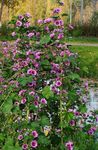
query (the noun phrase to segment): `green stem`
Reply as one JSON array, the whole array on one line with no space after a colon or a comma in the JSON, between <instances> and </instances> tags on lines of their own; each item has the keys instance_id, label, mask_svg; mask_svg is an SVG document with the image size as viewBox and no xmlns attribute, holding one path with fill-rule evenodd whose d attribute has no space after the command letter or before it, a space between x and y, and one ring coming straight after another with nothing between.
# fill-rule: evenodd
<instances>
[{"instance_id":1,"label":"green stem","mask_svg":"<svg viewBox=\"0 0 98 150\"><path fill-rule=\"evenodd\" d=\"M61 145L63 145L64 144L63 139L63 125L62 127L63 122L62 109L63 108L62 105L62 94L60 94L60 120L61 132Z\"/></svg>"}]
</instances>

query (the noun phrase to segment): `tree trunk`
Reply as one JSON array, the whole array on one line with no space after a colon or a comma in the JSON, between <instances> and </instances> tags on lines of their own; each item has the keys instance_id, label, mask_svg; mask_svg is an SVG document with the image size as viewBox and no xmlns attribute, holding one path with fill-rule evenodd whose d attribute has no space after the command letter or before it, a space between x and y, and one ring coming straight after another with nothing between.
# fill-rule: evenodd
<instances>
[{"instance_id":1,"label":"tree trunk","mask_svg":"<svg viewBox=\"0 0 98 150\"><path fill-rule=\"evenodd\" d=\"M0 15L0 28L2 25L1 21L2 17L3 10L4 4L4 0L1 1L1 2Z\"/></svg>"},{"instance_id":2,"label":"tree trunk","mask_svg":"<svg viewBox=\"0 0 98 150\"><path fill-rule=\"evenodd\" d=\"M70 15L69 13L70 17L70 24L72 24L72 0L70 0Z\"/></svg>"},{"instance_id":3,"label":"tree trunk","mask_svg":"<svg viewBox=\"0 0 98 150\"><path fill-rule=\"evenodd\" d=\"M83 20L84 8L84 0L80 0L81 5L80 12L80 20L81 26L83 24Z\"/></svg>"}]
</instances>

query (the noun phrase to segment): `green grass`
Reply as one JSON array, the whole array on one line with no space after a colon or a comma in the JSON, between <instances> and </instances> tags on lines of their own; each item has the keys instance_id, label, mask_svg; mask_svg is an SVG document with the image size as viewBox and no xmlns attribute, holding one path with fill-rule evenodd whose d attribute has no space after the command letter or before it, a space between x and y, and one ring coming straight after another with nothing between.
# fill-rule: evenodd
<instances>
[{"instance_id":1,"label":"green grass","mask_svg":"<svg viewBox=\"0 0 98 150\"><path fill-rule=\"evenodd\" d=\"M83 78L84 77L96 78L97 80L98 76L98 47L83 46L72 46L71 49L72 50L75 52L78 52L79 56L80 68L81 69L80 74Z\"/></svg>"},{"instance_id":2,"label":"green grass","mask_svg":"<svg viewBox=\"0 0 98 150\"><path fill-rule=\"evenodd\" d=\"M98 37L73 37L71 38L67 38L66 40L67 42L76 43L90 43L95 44L93 43L98 44Z\"/></svg>"}]
</instances>

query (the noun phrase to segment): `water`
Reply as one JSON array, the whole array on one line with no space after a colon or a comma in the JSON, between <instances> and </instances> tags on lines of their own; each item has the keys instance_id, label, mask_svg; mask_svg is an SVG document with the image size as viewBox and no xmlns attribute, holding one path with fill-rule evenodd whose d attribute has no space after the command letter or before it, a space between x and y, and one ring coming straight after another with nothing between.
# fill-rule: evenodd
<instances>
[{"instance_id":1,"label":"water","mask_svg":"<svg viewBox=\"0 0 98 150\"><path fill-rule=\"evenodd\" d=\"M89 99L87 103L87 106L88 112L91 111L98 110L98 87L97 89L95 88L90 88L89 91Z\"/></svg>"}]
</instances>

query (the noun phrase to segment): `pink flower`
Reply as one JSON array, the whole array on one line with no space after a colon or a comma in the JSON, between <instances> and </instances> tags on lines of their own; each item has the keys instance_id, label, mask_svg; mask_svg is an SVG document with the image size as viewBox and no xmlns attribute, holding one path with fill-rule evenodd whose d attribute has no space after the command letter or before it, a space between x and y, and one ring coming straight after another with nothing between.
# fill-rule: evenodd
<instances>
[{"instance_id":1,"label":"pink flower","mask_svg":"<svg viewBox=\"0 0 98 150\"><path fill-rule=\"evenodd\" d=\"M27 150L28 149L28 145L27 144L23 144L22 147L23 150Z\"/></svg>"},{"instance_id":2,"label":"pink flower","mask_svg":"<svg viewBox=\"0 0 98 150\"><path fill-rule=\"evenodd\" d=\"M53 13L60 13L61 11L61 9L59 8L55 8L57 9L54 9Z\"/></svg>"},{"instance_id":3,"label":"pink flower","mask_svg":"<svg viewBox=\"0 0 98 150\"><path fill-rule=\"evenodd\" d=\"M36 92L33 91L29 92L29 94L30 95L34 96L36 94L34 93Z\"/></svg>"},{"instance_id":4,"label":"pink flower","mask_svg":"<svg viewBox=\"0 0 98 150\"><path fill-rule=\"evenodd\" d=\"M36 137L37 139L38 135L37 131L33 130L35 131L32 131L32 134L35 139Z\"/></svg>"},{"instance_id":5,"label":"pink flower","mask_svg":"<svg viewBox=\"0 0 98 150\"><path fill-rule=\"evenodd\" d=\"M56 87L60 87L62 84L63 83L59 80L55 83Z\"/></svg>"},{"instance_id":6,"label":"pink flower","mask_svg":"<svg viewBox=\"0 0 98 150\"><path fill-rule=\"evenodd\" d=\"M73 25L69 24L68 27L71 31L72 30L74 29Z\"/></svg>"},{"instance_id":7,"label":"pink flower","mask_svg":"<svg viewBox=\"0 0 98 150\"><path fill-rule=\"evenodd\" d=\"M36 22L39 24L42 24L43 22L44 21L40 19Z\"/></svg>"},{"instance_id":8,"label":"pink flower","mask_svg":"<svg viewBox=\"0 0 98 150\"><path fill-rule=\"evenodd\" d=\"M41 101L42 104L47 104L47 102L45 98L42 98Z\"/></svg>"},{"instance_id":9,"label":"pink flower","mask_svg":"<svg viewBox=\"0 0 98 150\"><path fill-rule=\"evenodd\" d=\"M16 32L12 32L12 33L13 38L16 34Z\"/></svg>"},{"instance_id":10,"label":"pink flower","mask_svg":"<svg viewBox=\"0 0 98 150\"><path fill-rule=\"evenodd\" d=\"M29 33L27 36L30 38L35 35L34 34L33 32Z\"/></svg>"},{"instance_id":11,"label":"pink flower","mask_svg":"<svg viewBox=\"0 0 98 150\"><path fill-rule=\"evenodd\" d=\"M30 13L26 13L25 16L29 18L31 17L31 14Z\"/></svg>"},{"instance_id":12,"label":"pink flower","mask_svg":"<svg viewBox=\"0 0 98 150\"><path fill-rule=\"evenodd\" d=\"M29 69L27 72L28 75L32 75L36 76L37 74L36 70L32 69Z\"/></svg>"},{"instance_id":13,"label":"pink flower","mask_svg":"<svg viewBox=\"0 0 98 150\"><path fill-rule=\"evenodd\" d=\"M35 140L34 139L31 143L31 147L34 148L36 148L38 145L37 141Z\"/></svg>"},{"instance_id":14,"label":"pink flower","mask_svg":"<svg viewBox=\"0 0 98 150\"><path fill-rule=\"evenodd\" d=\"M66 146L68 150L73 150L73 142L70 141L66 143L65 146Z\"/></svg>"},{"instance_id":15,"label":"pink flower","mask_svg":"<svg viewBox=\"0 0 98 150\"><path fill-rule=\"evenodd\" d=\"M32 54L34 53L30 50L29 49L26 53L27 56Z\"/></svg>"},{"instance_id":16,"label":"pink flower","mask_svg":"<svg viewBox=\"0 0 98 150\"><path fill-rule=\"evenodd\" d=\"M50 23L52 20L52 18L48 18L44 20L44 23Z\"/></svg>"},{"instance_id":17,"label":"pink flower","mask_svg":"<svg viewBox=\"0 0 98 150\"><path fill-rule=\"evenodd\" d=\"M27 100L25 99L27 98L23 98L21 101L21 104L25 104Z\"/></svg>"},{"instance_id":18,"label":"pink flower","mask_svg":"<svg viewBox=\"0 0 98 150\"><path fill-rule=\"evenodd\" d=\"M41 52L36 52L35 55L35 59L40 59Z\"/></svg>"},{"instance_id":19,"label":"pink flower","mask_svg":"<svg viewBox=\"0 0 98 150\"><path fill-rule=\"evenodd\" d=\"M61 58L62 57L65 55L65 51L61 51L60 54Z\"/></svg>"},{"instance_id":20,"label":"pink flower","mask_svg":"<svg viewBox=\"0 0 98 150\"><path fill-rule=\"evenodd\" d=\"M24 27L26 28L30 27L30 22L26 22L25 24L24 22Z\"/></svg>"},{"instance_id":21,"label":"pink flower","mask_svg":"<svg viewBox=\"0 0 98 150\"><path fill-rule=\"evenodd\" d=\"M17 19L16 25L17 27L21 27L22 26L22 22L18 20Z\"/></svg>"},{"instance_id":22,"label":"pink flower","mask_svg":"<svg viewBox=\"0 0 98 150\"><path fill-rule=\"evenodd\" d=\"M88 83L87 80L84 84L85 89L88 90Z\"/></svg>"},{"instance_id":23,"label":"pink flower","mask_svg":"<svg viewBox=\"0 0 98 150\"><path fill-rule=\"evenodd\" d=\"M69 57L73 55L73 52L72 54L68 48L65 52L68 57L69 55Z\"/></svg>"},{"instance_id":24,"label":"pink flower","mask_svg":"<svg viewBox=\"0 0 98 150\"><path fill-rule=\"evenodd\" d=\"M58 39L62 39L64 36L63 32L62 34L61 32L58 36Z\"/></svg>"},{"instance_id":25,"label":"pink flower","mask_svg":"<svg viewBox=\"0 0 98 150\"><path fill-rule=\"evenodd\" d=\"M20 90L18 95L21 96L23 96L26 91L27 90Z\"/></svg>"},{"instance_id":26,"label":"pink flower","mask_svg":"<svg viewBox=\"0 0 98 150\"><path fill-rule=\"evenodd\" d=\"M73 120L71 120L70 123L71 126L75 126L75 121Z\"/></svg>"},{"instance_id":27,"label":"pink flower","mask_svg":"<svg viewBox=\"0 0 98 150\"><path fill-rule=\"evenodd\" d=\"M22 140L23 139L23 135L19 135L18 138L18 140Z\"/></svg>"},{"instance_id":28,"label":"pink flower","mask_svg":"<svg viewBox=\"0 0 98 150\"><path fill-rule=\"evenodd\" d=\"M50 38L54 38L55 34L53 33L51 33L50 36Z\"/></svg>"},{"instance_id":29,"label":"pink flower","mask_svg":"<svg viewBox=\"0 0 98 150\"><path fill-rule=\"evenodd\" d=\"M35 100L34 103L35 106L37 107L39 104L37 100Z\"/></svg>"},{"instance_id":30,"label":"pink flower","mask_svg":"<svg viewBox=\"0 0 98 150\"><path fill-rule=\"evenodd\" d=\"M18 16L19 20L22 20L24 17L21 15Z\"/></svg>"}]
</instances>

